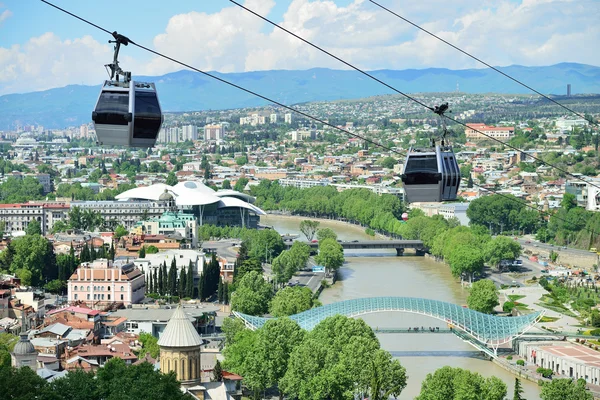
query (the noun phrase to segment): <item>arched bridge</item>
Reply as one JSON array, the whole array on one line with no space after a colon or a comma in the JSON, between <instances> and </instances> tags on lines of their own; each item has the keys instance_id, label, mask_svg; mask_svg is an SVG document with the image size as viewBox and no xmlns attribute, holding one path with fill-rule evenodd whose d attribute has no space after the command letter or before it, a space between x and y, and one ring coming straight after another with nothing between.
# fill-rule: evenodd
<instances>
[{"instance_id":1,"label":"arched bridge","mask_svg":"<svg viewBox=\"0 0 600 400\"><path fill-rule=\"evenodd\" d=\"M433 317L450 325L460 338L469 340L475 346L481 345L493 347L495 353L499 345L509 342L530 329L542 316L544 312L538 312L516 317L502 317L485 314L447 302L420 298L398 297L376 297L347 300L318 307L291 316L303 329L310 330L325 318L335 315L340 314L350 317L357 317L369 313L394 311L414 313ZM248 328L255 329L262 327L268 319L239 313L234 311L235 315L243 320Z\"/></svg>"}]
</instances>

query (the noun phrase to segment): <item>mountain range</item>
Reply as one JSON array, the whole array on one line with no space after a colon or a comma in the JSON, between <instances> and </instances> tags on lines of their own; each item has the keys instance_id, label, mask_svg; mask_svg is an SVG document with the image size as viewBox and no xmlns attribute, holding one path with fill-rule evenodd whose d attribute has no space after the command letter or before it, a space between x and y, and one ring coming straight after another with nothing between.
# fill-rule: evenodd
<instances>
[{"instance_id":1,"label":"mountain range","mask_svg":"<svg viewBox=\"0 0 600 400\"><path fill-rule=\"evenodd\" d=\"M326 101L357 98L394 93L389 89L354 70L336 70L320 68L305 70L277 70L235 73L225 73L211 72L216 76L288 105L313 101ZM91 114L98 97L100 86L69 85L64 87L36 92L0 96L0 130L8 130L25 125L41 125L47 128L63 128L91 122ZM267 105L267 101L188 69L159 76L140 76L133 79L156 83L163 112L173 112L228 109ZM505 93L518 94L531 93L528 89L488 68L457 70L431 68L418 70L379 70L370 72L375 77L406 93L445 92L454 92L458 85L461 92L470 93ZM566 94L566 85L571 84L572 94L591 93L600 93L600 67L574 63L562 63L557 65L529 67L517 65L499 68L505 73L523 82L544 94Z\"/></svg>"}]
</instances>

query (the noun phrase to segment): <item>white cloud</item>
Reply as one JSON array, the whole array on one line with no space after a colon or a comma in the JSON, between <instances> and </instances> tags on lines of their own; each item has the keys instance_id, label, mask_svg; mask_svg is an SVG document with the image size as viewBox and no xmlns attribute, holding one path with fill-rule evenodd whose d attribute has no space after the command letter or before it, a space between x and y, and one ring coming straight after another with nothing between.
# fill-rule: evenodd
<instances>
[{"instance_id":1,"label":"white cloud","mask_svg":"<svg viewBox=\"0 0 600 400\"><path fill-rule=\"evenodd\" d=\"M4 21L13 15L11 11L7 9L6 9L0 13L0 27ZM2 4L0 4L0 7L2 7Z\"/></svg>"},{"instance_id":2,"label":"white cloud","mask_svg":"<svg viewBox=\"0 0 600 400\"><path fill-rule=\"evenodd\" d=\"M68 40L62 40L53 33L48 32L38 37L33 37L23 45L14 45L9 48L0 48L0 94L41 90L73 84L99 84L108 78L104 65L111 61L113 52L111 45L101 44L90 36ZM134 61L129 57L120 57L121 64L135 65Z\"/></svg>"},{"instance_id":3,"label":"white cloud","mask_svg":"<svg viewBox=\"0 0 600 400\"><path fill-rule=\"evenodd\" d=\"M524 0L520 3L509 0L457 0L449 8L446 0L430 0L426 2L395 0L383 1L386 6L463 49L494 65L546 65L566 61L600 65L600 53L595 50L600 39L600 27L596 19L600 12L600 0ZM343 8L331 0L292 0L285 14L277 23L364 69L397 69L434 67L457 68L483 67L473 60L382 10L366 0L355 0ZM164 30L154 38L154 48L158 51L201 69L228 72L275 69L303 69L315 67L346 68L339 62L325 55L236 6L229 6L214 14L194 12L172 16ZM63 41L52 33L47 33L21 46L0 49L0 94L18 91L38 90L73 83L100 83L106 76L102 66L112 58L112 48L87 37ZM122 65L136 74L157 75L182 69L178 64L155 56L148 61L122 57ZM246 0L245 5L262 15L269 15L275 4L275 0Z\"/></svg>"}]
</instances>

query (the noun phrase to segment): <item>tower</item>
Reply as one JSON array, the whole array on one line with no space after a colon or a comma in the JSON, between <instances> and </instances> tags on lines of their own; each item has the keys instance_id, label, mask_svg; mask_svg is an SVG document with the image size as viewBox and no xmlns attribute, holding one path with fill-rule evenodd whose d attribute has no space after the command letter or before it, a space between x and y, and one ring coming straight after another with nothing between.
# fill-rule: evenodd
<instances>
[{"instance_id":1,"label":"tower","mask_svg":"<svg viewBox=\"0 0 600 400\"><path fill-rule=\"evenodd\" d=\"M24 367L28 367L35 371L37 370L37 357L38 353L29 339L25 325L25 309L22 310L22 326L19 340L16 344L11 355L11 362L12 366L17 368Z\"/></svg>"},{"instance_id":2,"label":"tower","mask_svg":"<svg viewBox=\"0 0 600 400\"><path fill-rule=\"evenodd\" d=\"M567 84L567 97L570 97L571 95L571 84Z\"/></svg>"},{"instance_id":3,"label":"tower","mask_svg":"<svg viewBox=\"0 0 600 400\"><path fill-rule=\"evenodd\" d=\"M160 349L160 369L162 373L175 372L179 381L184 386L191 387L201 382L201 350L202 340L189 319L185 314L179 305L168 322L168 323L158 342Z\"/></svg>"}]
</instances>

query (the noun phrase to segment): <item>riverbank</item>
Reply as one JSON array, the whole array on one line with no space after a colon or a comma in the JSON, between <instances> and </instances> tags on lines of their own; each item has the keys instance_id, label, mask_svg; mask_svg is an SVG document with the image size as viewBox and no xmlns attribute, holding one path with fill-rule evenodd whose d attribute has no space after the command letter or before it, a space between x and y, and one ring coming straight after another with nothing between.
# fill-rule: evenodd
<instances>
[{"instance_id":1,"label":"riverbank","mask_svg":"<svg viewBox=\"0 0 600 400\"><path fill-rule=\"evenodd\" d=\"M350 230L350 231L359 232L363 234L366 234L365 230L369 227L363 226L359 224L341 220L335 219L320 218L308 216L297 215L293 215L289 213L277 212L279 213L267 212L267 218L272 217L283 218L300 222L304 220L312 220L320 222L324 222L333 224L337 226L344 227ZM367 235L373 240L380 239L384 238L389 239L390 237L384 235L376 232L374 236ZM288 232L279 232L282 234L286 234Z\"/></svg>"}]
</instances>

